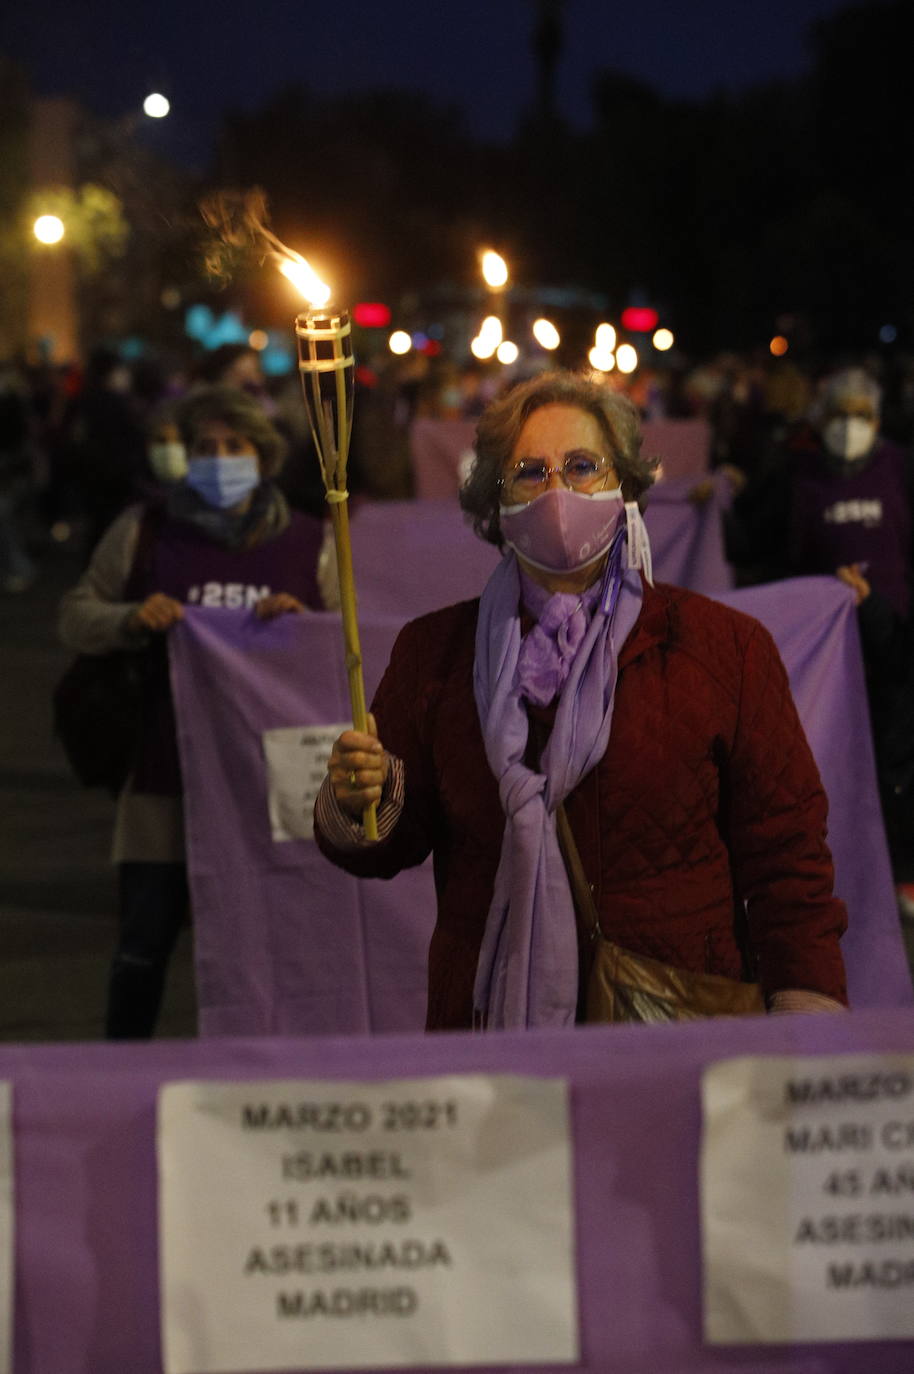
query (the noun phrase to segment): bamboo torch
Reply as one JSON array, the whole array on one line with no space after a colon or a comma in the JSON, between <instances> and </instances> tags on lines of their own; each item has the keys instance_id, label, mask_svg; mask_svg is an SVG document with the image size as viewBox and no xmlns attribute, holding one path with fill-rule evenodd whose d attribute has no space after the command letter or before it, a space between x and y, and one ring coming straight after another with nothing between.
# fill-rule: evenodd
<instances>
[{"instance_id":1,"label":"bamboo torch","mask_svg":"<svg viewBox=\"0 0 914 1374\"><path fill-rule=\"evenodd\" d=\"M354 729L367 731L367 712L357 618L348 511L347 471L353 406L354 366L349 312L329 304L330 292L304 260L292 255L280 264L280 270L301 289L310 302L310 308L295 318L295 330L304 398L331 516L337 559L347 675ZM367 839L378 839L376 806L373 802L363 813L363 828Z\"/></svg>"}]
</instances>

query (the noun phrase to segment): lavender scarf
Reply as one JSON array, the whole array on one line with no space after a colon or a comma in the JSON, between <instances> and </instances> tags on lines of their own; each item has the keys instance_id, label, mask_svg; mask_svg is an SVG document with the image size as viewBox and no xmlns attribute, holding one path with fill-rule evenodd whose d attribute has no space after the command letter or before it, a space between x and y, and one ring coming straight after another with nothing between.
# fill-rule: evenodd
<instances>
[{"instance_id":1,"label":"lavender scarf","mask_svg":"<svg viewBox=\"0 0 914 1374\"><path fill-rule=\"evenodd\" d=\"M572 896L556 834L554 810L603 756L609 740L617 674L617 654L641 613L642 587L638 570L622 568L622 539L613 548L603 583L584 597L552 596L544 606L528 606L540 613L539 630L557 643L557 652L538 653L534 643L525 647L520 625L521 574L513 552L504 557L491 576L482 595L476 636L474 690L489 763L497 780L506 821L501 855L478 963L474 991L474 1013L488 1029L573 1025L578 995L578 944ZM551 700L553 684L561 691L553 729L536 773L523 764L529 725L523 698ZM633 563L633 541L629 530L629 564ZM649 555L641 561L650 577ZM588 601L594 609L587 625Z\"/></svg>"}]
</instances>

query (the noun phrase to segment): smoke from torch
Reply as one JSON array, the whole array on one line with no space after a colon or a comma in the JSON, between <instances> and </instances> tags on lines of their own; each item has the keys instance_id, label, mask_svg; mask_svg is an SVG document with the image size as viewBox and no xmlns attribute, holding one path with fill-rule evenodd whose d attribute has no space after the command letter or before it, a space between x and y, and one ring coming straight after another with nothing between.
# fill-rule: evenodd
<instances>
[{"instance_id":1,"label":"smoke from torch","mask_svg":"<svg viewBox=\"0 0 914 1374\"><path fill-rule=\"evenodd\" d=\"M267 199L261 188L256 187L241 191L219 191L199 202L201 216L213 235L205 250L204 262L207 273L216 280L229 281L244 257L257 256L262 262L267 258L273 259L283 274L296 285L306 299L314 306L323 307L330 299L330 290L301 255L283 243L270 229Z\"/></svg>"}]
</instances>

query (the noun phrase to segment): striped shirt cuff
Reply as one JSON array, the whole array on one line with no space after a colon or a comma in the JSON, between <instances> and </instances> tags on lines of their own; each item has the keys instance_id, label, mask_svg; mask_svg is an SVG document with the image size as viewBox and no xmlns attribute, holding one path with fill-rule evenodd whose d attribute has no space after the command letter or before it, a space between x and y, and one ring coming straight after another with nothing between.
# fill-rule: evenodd
<instances>
[{"instance_id":1,"label":"striped shirt cuff","mask_svg":"<svg viewBox=\"0 0 914 1374\"><path fill-rule=\"evenodd\" d=\"M323 835L333 847L342 852L352 852L371 847L389 838L401 815L405 799L405 772L402 760L390 754L388 774L377 811L378 841L371 841L365 837L363 825L353 819L340 806L335 796L329 776L325 776L315 802L314 815L316 823Z\"/></svg>"},{"instance_id":2,"label":"striped shirt cuff","mask_svg":"<svg viewBox=\"0 0 914 1374\"><path fill-rule=\"evenodd\" d=\"M849 1010L842 1003L824 994L806 990L785 989L774 993L771 999L769 1010L771 1014L800 1013L822 1013L843 1012Z\"/></svg>"}]
</instances>

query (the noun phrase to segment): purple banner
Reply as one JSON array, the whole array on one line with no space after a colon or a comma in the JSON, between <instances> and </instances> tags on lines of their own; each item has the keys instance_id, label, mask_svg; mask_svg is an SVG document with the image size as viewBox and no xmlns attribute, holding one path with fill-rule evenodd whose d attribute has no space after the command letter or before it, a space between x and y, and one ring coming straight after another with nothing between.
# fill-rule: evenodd
<instances>
[{"instance_id":1,"label":"purple banner","mask_svg":"<svg viewBox=\"0 0 914 1374\"><path fill-rule=\"evenodd\" d=\"M339 617L327 615L287 616L266 624L250 612L222 614L188 608L185 626L172 644L172 669L185 788L186 832L195 927L195 953L201 1034L349 1033L414 1029L424 1024L426 947L435 915L428 872L405 873L396 883L357 883L329 865L309 838L272 839L263 733L281 728L344 724L350 717ZM366 621L361 628L367 692L372 695L400 622Z\"/></svg>"},{"instance_id":2,"label":"purple banner","mask_svg":"<svg viewBox=\"0 0 914 1374\"><path fill-rule=\"evenodd\" d=\"M456 1073L528 1074L566 1078L571 1087L575 1206L575 1253L583 1374L908 1374L914 1366L914 1341L708 1349L702 1342L698 1179L701 1073L708 1063L741 1055L914 1053L914 1013L896 1010L821 1017L757 1018L666 1027L581 1028L575 1031L344 1039L166 1042L139 1045L0 1047L0 1076L14 1084L16 1180L15 1374L161 1374L154 1105L160 1084L181 1079L385 1079ZM569 1366L542 1365L542 1374L558 1374ZM308 1333L302 1328L303 1374Z\"/></svg>"},{"instance_id":3,"label":"purple banner","mask_svg":"<svg viewBox=\"0 0 914 1374\"><path fill-rule=\"evenodd\" d=\"M361 615L395 616L401 621L448 604L479 595L499 556L495 548L477 538L453 499L446 501L363 503L354 508L351 519L354 570ZM687 498L695 484L688 478L667 482L653 488L645 518L651 541L655 578L710 594L731 589L733 576L724 556L721 515L732 497L728 481L719 475L711 479L708 499L698 504Z\"/></svg>"},{"instance_id":4,"label":"purple banner","mask_svg":"<svg viewBox=\"0 0 914 1374\"><path fill-rule=\"evenodd\" d=\"M415 420L410 427L409 442L417 495L421 500L454 501L460 482L460 467L467 454L472 452L476 428L476 421L457 419L444 420L422 417Z\"/></svg>"},{"instance_id":5,"label":"purple banner","mask_svg":"<svg viewBox=\"0 0 914 1374\"><path fill-rule=\"evenodd\" d=\"M691 497L697 484L691 477L679 477L658 483L651 490L644 518L651 542L655 579L712 595L733 588L732 570L725 557L722 518L732 501L732 488L728 479L718 472L702 483L703 495L701 500Z\"/></svg>"},{"instance_id":6,"label":"purple banner","mask_svg":"<svg viewBox=\"0 0 914 1374\"><path fill-rule=\"evenodd\" d=\"M191 609L171 637L173 674L186 793L187 831L202 1034L350 1033L418 1029L424 1021L424 958L435 914L430 866L404 873L391 882L354 880L325 861L310 838L274 840L270 822L264 731L321 725L343 725L349 713L340 624L334 615L291 616L265 624L249 612ZM794 694L831 801L830 838L836 863L837 890L849 907L851 929L843 942L854 1006L910 1005L912 993L893 892L876 788L852 594L834 579L815 578L729 594L723 600L758 617L773 631L790 674ZM399 621L362 617L362 648L369 699L385 665Z\"/></svg>"},{"instance_id":7,"label":"purple banner","mask_svg":"<svg viewBox=\"0 0 914 1374\"><path fill-rule=\"evenodd\" d=\"M417 494L420 499L454 501L459 485L461 465L472 451L477 423L472 420L451 419L445 420L422 417L415 420L410 429L409 441ZM646 420L642 422L642 452L647 456L661 458L663 479L700 478L709 471L711 431L707 420L700 418Z\"/></svg>"},{"instance_id":8,"label":"purple banner","mask_svg":"<svg viewBox=\"0 0 914 1374\"><path fill-rule=\"evenodd\" d=\"M699 417L687 419L659 419L642 421L642 452L646 457L660 457L662 481L684 478L695 479L707 474L710 466L711 430L708 420Z\"/></svg>"}]
</instances>

